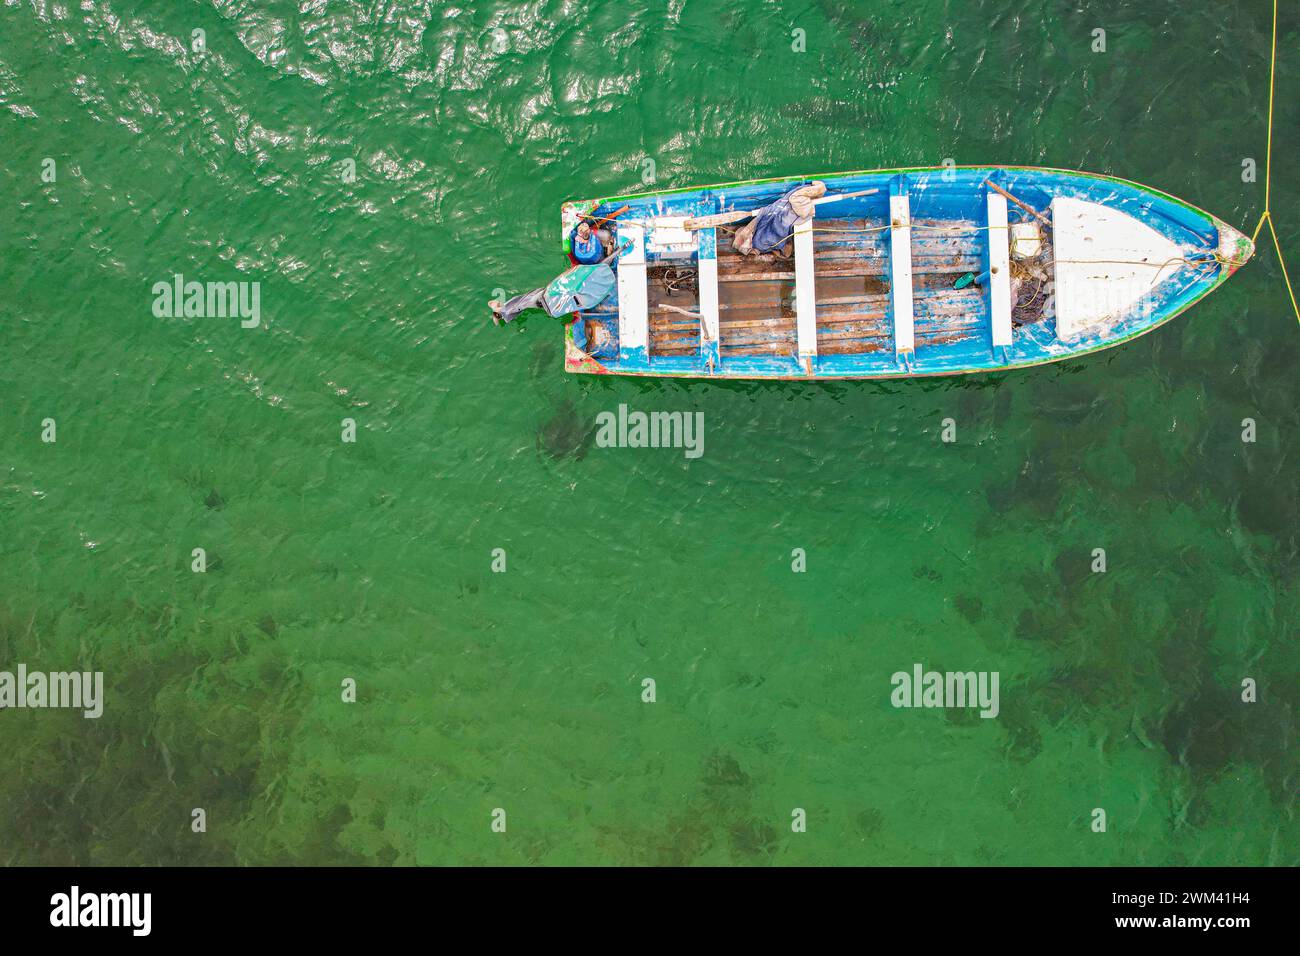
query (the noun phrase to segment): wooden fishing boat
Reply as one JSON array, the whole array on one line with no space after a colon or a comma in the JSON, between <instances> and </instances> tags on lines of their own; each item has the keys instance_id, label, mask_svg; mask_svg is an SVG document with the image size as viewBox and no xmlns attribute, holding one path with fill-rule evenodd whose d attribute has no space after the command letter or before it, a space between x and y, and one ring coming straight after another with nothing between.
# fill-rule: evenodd
<instances>
[{"instance_id":1,"label":"wooden fishing boat","mask_svg":"<svg viewBox=\"0 0 1300 956\"><path fill-rule=\"evenodd\" d=\"M1166 322L1212 291L1254 252L1251 240L1224 221L1170 195L1114 177L1031 167L937 167L874 171L750 182L565 203L561 214L564 243L582 217L596 217L626 250L617 261L617 294L565 327L567 371L585 373L752 379L863 379L955 374L1019 368L1079 356L1129 340ZM777 253L745 256L734 251L731 237L744 215L815 179L825 182L829 193Z\"/></svg>"}]
</instances>

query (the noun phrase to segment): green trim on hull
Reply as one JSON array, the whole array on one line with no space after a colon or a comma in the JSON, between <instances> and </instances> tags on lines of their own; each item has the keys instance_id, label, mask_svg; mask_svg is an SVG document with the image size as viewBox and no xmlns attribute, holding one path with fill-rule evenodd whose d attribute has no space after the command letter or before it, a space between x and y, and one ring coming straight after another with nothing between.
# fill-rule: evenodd
<instances>
[{"instance_id":1,"label":"green trim on hull","mask_svg":"<svg viewBox=\"0 0 1300 956\"><path fill-rule=\"evenodd\" d=\"M665 190L654 190L595 199L568 201L577 204L591 203L593 208L600 205L658 196L674 195L699 191L814 179L826 180L869 175L891 175L921 172L934 172L946 169L991 169L1035 171L1113 182L1137 188L1156 195L1217 221L1222 221L1205 210L1174 195L1138 182L1111 175L1059 168L1024 165L1003 165L971 164L950 166L921 166L873 169L764 178L752 180L712 184L704 184Z\"/></svg>"}]
</instances>

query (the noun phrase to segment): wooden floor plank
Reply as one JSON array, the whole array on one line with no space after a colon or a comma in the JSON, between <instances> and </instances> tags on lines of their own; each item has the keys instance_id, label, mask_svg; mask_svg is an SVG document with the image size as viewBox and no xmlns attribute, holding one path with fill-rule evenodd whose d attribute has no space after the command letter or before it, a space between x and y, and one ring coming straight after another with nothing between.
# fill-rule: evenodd
<instances>
[{"instance_id":1,"label":"wooden floor plank","mask_svg":"<svg viewBox=\"0 0 1300 956\"><path fill-rule=\"evenodd\" d=\"M818 220L812 236L818 296L816 303L818 354L842 355L869 353L888 348L891 338L889 277L889 231L877 228L882 222L859 220ZM967 340L981 333L988 320L983 289L953 290L954 276L983 270L983 234L973 221L959 223L960 231L950 231L954 224L915 219L912 232L914 337L918 348ZM797 345L797 326L794 312L795 270L793 258L740 256L727 241L718 245L720 351L726 355L794 355ZM651 312L649 333L652 354L685 356L699 348L700 320L675 313ZM652 293L652 308L663 300L697 311L695 297L663 296ZM926 231L942 224L944 232ZM859 230L833 233L827 229Z\"/></svg>"}]
</instances>

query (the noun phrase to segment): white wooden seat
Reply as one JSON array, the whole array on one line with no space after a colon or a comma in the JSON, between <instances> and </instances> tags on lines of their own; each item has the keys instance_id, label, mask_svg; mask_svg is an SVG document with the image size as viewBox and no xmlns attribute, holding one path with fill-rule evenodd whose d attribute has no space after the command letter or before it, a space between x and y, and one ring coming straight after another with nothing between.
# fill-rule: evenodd
<instances>
[{"instance_id":1,"label":"white wooden seat","mask_svg":"<svg viewBox=\"0 0 1300 956\"><path fill-rule=\"evenodd\" d=\"M799 360L806 365L817 355L816 296L814 267L813 221L811 217L796 224L794 228L795 298L798 350Z\"/></svg>"},{"instance_id":2,"label":"white wooden seat","mask_svg":"<svg viewBox=\"0 0 1300 956\"><path fill-rule=\"evenodd\" d=\"M619 257L617 272L619 316L619 345L621 354L624 359L639 351L643 355L648 355L648 289L644 242L645 232L643 224L631 222L619 222L618 236L621 243L631 242L631 247Z\"/></svg>"},{"instance_id":3,"label":"white wooden seat","mask_svg":"<svg viewBox=\"0 0 1300 956\"><path fill-rule=\"evenodd\" d=\"M706 228L697 231L699 306L701 318L701 361L706 366L716 367L719 362L719 303L718 270L716 247L716 229Z\"/></svg>"},{"instance_id":4,"label":"white wooden seat","mask_svg":"<svg viewBox=\"0 0 1300 956\"><path fill-rule=\"evenodd\" d=\"M1008 207L1006 198L990 188L987 192L987 241L989 253L989 278L992 342L993 348L1008 347L1012 344L1012 308L1010 290L1010 263L1009 259L1010 243L1008 221Z\"/></svg>"},{"instance_id":5,"label":"white wooden seat","mask_svg":"<svg viewBox=\"0 0 1300 956\"><path fill-rule=\"evenodd\" d=\"M896 357L914 352L914 324L910 206L906 182L903 177L899 177L890 186L890 292Z\"/></svg>"}]
</instances>

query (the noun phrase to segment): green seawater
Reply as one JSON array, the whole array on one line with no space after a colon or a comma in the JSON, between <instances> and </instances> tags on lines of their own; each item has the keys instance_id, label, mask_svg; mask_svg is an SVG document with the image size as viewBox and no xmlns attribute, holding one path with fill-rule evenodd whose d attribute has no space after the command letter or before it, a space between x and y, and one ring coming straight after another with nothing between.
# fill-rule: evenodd
<instances>
[{"instance_id":1,"label":"green seawater","mask_svg":"<svg viewBox=\"0 0 1300 956\"><path fill-rule=\"evenodd\" d=\"M1266 229L1256 259L1190 312L1145 337L1085 359L1011 374L888 383L710 383L565 376L560 325L541 314L495 329L485 301L542 284L561 269L557 211L563 200L639 191L649 157L661 187L884 166L997 163L1074 167L1150 183L1251 231L1263 208L1271 4L992 2L433 3L9 1L0 6L0 669L102 670L107 698L98 721L66 710L0 709L0 862L8 864L1269 864L1300 863L1296 810L1298 333ZM1295 7L1282 4L1271 206L1294 273L1300 270ZM1000 713L891 707L891 675L914 666L1000 673ZM595 417L624 403L634 410L704 412L705 453L598 447ZM227 318L156 318L151 287L177 273L201 281L260 281L262 328Z\"/></svg>"}]
</instances>

